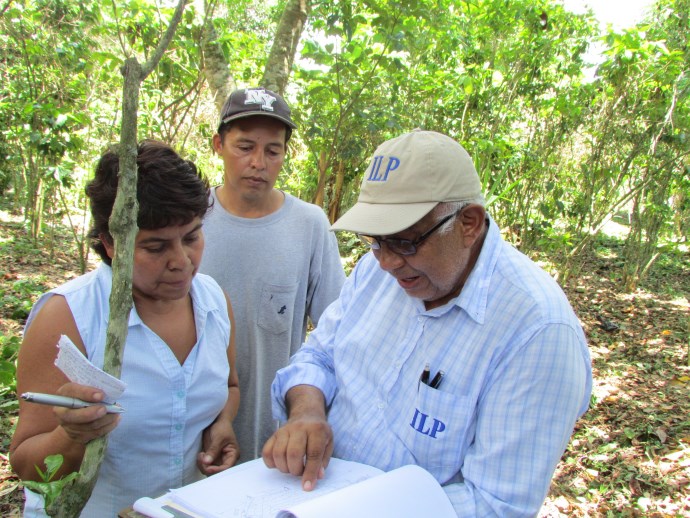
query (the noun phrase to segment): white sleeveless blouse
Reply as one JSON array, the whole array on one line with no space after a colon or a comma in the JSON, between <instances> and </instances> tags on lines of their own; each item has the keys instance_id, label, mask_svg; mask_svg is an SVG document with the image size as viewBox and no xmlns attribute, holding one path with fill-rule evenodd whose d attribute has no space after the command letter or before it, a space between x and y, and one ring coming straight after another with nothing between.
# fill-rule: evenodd
<instances>
[{"instance_id":1,"label":"white sleeveless blouse","mask_svg":"<svg viewBox=\"0 0 690 518\"><path fill-rule=\"evenodd\" d=\"M201 449L202 431L213 422L227 401L229 368L227 353L230 331L226 299L218 284L208 276L198 273L193 280L191 291L197 334L197 342L182 366L167 345L141 321L135 309L131 310L121 377L128 387L118 401L125 409L118 427L108 436L107 449L93 493L81 515L90 518L112 517L142 496L156 497L171 489L190 483L203 477L196 465L196 455ZM64 295L71 310L90 360L95 365L102 368L112 279L112 269L103 263L98 269L71 281L43 295L35 305L27 321L27 328L46 300L54 294ZM25 516L45 516L42 497L26 489Z\"/></svg>"}]
</instances>

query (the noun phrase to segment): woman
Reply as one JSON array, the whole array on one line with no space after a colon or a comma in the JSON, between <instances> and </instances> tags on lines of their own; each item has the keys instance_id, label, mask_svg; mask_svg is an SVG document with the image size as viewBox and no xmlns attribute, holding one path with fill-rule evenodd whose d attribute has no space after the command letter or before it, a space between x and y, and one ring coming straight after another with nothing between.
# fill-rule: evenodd
<instances>
[{"instance_id":1,"label":"woman","mask_svg":"<svg viewBox=\"0 0 690 518\"><path fill-rule=\"evenodd\" d=\"M138 146L138 232L135 243L132 291L134 306L130 314L121 377L128 386L118 402L126 411L121 414L107 414L103 404L75 410L20 401L18 424L9 450L13 469L24 480L40 480L35 466L45 471L44 458L59 453L65 458L58 477L79 470L87 442L109 433L107 449L95 487L81 517L111 517L143 496L158 496L171 488L181 486L234 465L240 455L232 426L239 404L239 389L235 366L234 326L230 302L213 279L196 272L203 252L202 220L208 209L208 183L201 179L194 164L183 159L162 142L144 141ZM54 364L59 336L67 335L98 368L103 364L114 247L108 224L117 189L118 173L117 151L107 151L97 165L95 177L86 188L93 218L92 245L103 261L99 268L43 295L35 305L27 321L17 367L17 390L64 395L92 402L102 401L102 391L70 382ZM25 516L44 516L42 497L26 489Z\"/></svg>"}]
</instances>

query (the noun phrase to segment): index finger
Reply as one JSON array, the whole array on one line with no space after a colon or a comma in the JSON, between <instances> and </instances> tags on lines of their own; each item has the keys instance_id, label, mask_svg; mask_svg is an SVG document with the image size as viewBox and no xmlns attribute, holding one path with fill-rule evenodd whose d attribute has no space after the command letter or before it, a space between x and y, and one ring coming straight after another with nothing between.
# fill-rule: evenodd
<instances>
[{"instance_id":1,"label":"index finger","mask_svg":"<svg viewBox=\"0 0 690 518\"><path fill-rule=\"evenodd\" d=\"M307 446L307 453L305 457L305 462L304 471L302 477L302 486L305 491L309 491L313 490L318 479L323 478L325 469L329 463L333 450L333 443L332 438L327 438L325 444L320 440L314 441L312 436Z\"/></svg>"}]
</instances>

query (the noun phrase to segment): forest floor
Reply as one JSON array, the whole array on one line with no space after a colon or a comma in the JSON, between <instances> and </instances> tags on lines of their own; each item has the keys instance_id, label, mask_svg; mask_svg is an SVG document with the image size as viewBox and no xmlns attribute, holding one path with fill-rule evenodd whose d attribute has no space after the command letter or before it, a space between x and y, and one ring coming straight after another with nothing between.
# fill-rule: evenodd
<instances>
[{"instance_id":1,"label":"forest floor","mask_svg":"<svg viewBox=\"0 0 690 518\"><path fill-rule=\"evenodd\" d=\"M632 294L621 291L620 273L622 241L608 237L597 243L596 251L582 258L580 274L569 279L564 288L587 334L593 362L594 388L591 408L579 421L570 444L556 470L550 492L539 517L590 516L639 516L662 517L690 516L690 369L687 364L690 345L690 262L687 255L661 256L638 288ZM28 239L20 221L6 212L0 212L0 517L19 517L23 497L20 482L12 472L8 460L9 442L16 422L17 406L13 383L6 371L14 359L27 311L40 293L80 274L73 243L68 232L55 232L50 239L37 244Z\"/></svg>"}]
</instances>

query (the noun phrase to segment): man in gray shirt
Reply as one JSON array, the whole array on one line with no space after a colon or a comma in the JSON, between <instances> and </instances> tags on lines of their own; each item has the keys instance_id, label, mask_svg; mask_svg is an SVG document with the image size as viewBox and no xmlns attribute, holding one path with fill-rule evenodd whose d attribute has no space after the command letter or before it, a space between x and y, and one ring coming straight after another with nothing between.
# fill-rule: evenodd
<instances>
[{"instance_id":1,"label":"man in gray shirt","mask_svg":"<svg viewBox=\"0 0 690 518\"><path fill-rule=\"evenodd\" d=\"M262 88L251 88L233 91L222 108L218 133L213 136L213 147L224 162L224 183L212 189L213 207L204 221L205 249L199 272L211 275L229 295L235 315L237 356L236 364L240 381L241 404L234 426L240 446L241 462L260 457L263 445L277 428L271 414L270 387L277 370L285 366L305 339L308 319L317 325L322 312L338 295L345 278L338 251L335 235L329 231L329 222L321 208L302 201L274 187L285 157L287 142L296 126L291 119L289 107L278 94Z\"/></svg>"}]
</instances>

